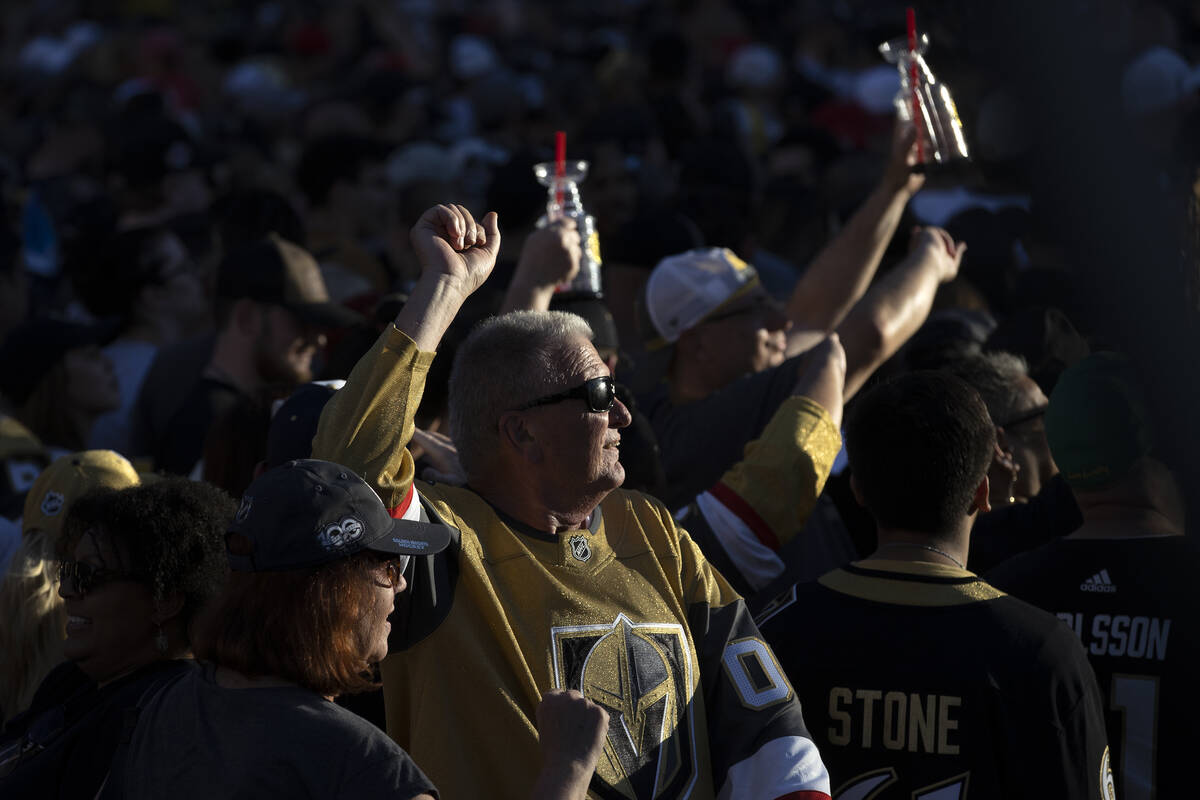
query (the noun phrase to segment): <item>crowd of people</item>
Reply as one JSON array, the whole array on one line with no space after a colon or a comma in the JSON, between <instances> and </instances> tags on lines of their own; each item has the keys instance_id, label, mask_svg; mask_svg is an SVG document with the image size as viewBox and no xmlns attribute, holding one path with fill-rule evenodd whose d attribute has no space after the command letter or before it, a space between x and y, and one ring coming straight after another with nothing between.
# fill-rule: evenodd
<instances>
[{"instance_id":1,"label":"crowd of people","mask_svg":"<svg viewBox=\"0 0 1200 800\"><path fill-rule=\"evenodd\" d=\"M1048 183L1027 97L994 66L1005 47L957 3L916 7L932 66L958 99L971 159L934 165L920 127L896 119L900 76L877 46L904 33L905 5L892 3L434 3L415 1L101 4L67 0L7 7L0 63L0 616L0 797L524 797L547 798L1184 797L1188 790L1185 724L1200 706L1183 682L1200 655L1188 578L1200 565L1188 528L1191 425L1176 427L1157 374L1091 280L1061 206L1093 188ZM1169 3L1118 0L1094 55L1120 75L1118 114L1155 173L1144 206L1163 209L1179 240L1131 269L1176 283L1164 321L1200 309L1197 119L1200 19ZM557 215L533 165L554 160L556 131L587 171L577 188L590 218ZM601 292L568 289L586 262L600 262Z\"/></svg>"}]
</instances>

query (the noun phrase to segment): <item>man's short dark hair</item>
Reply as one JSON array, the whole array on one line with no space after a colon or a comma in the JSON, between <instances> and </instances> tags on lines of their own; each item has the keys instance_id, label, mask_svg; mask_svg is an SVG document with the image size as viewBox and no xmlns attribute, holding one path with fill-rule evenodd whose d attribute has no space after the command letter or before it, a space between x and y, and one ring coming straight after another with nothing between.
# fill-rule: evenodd
<instances>
[{"instance_id":1,"label":"man's short dark hair","mask_svg":"<svg viewBox=\"0 0 1200 800\"><path fill-rule=\"evenodd\" d=\"M941 535L951 533L964 514L991 461L995 439L994 427L980 395L962 380L944 373L924 371L903 375L877 385L852 405L845 427L847 453L854 478L869 510L881 526Z\"/></svg>"}]
</instances>

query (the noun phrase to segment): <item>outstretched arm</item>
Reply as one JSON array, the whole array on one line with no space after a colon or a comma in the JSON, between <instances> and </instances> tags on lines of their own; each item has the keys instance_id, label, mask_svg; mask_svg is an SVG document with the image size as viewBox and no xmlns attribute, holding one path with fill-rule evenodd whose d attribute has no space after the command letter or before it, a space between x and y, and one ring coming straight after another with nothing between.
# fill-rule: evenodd
<instances>
[{"instance_id":1,"label":"outstretched arm","mask_svg":"<svg viewBox=\"0 0 1200 800\"><path fill-rule=\"evenodd\" d=\"M928 227L917 231L908 257L879 281L854 307L838 329L845 350L847 367L844 396L848 400L860 389L870 375L908 340L925 321L931 309L938 287L956 276L967 244L956 243L948 233L938 228Z\"/></svg>"},{"instance_id":2,"label":"outstretched arm","mask_svg":"<svg viewBox=\"0 0 1200 800\"><path fill-rule=\"evenodd\" d=\"M794 355L812 346L812 331L833 332L867 290L910 198L922 187L925 178L912 172L917 157L914 150L915 134L912 125L898 126L894 134L889 162L880 182L835 238L821 250L797 283L788 302L787 311L796 335L789 337L789 355Z\"/></svg>"},{"instance_id":3,"label":"outstretched arm","mask_svg":"<svg viewBox=\"0 0 1200 800\"><path fill-rule=\"evenodd\" d=\"M579 233L574 219L565 217L530 234L523 247L512 279L506 293L501 310L502 313L517 310L548 310L557 286L572 280L579 272L582 253Z\"/></svg>"},{"instance_id":4,"label":"outstretched arm","mask_svg":"<svg viewBox=\"0 0 1200 800\"><path fill-rule=\"evenodd\" d=\"M373 486L395 517L414 510L412 486L414 475L413 460L406 447L414 432L413 418L422 396L425 378L440 340L468 296L484 282L494 266L500 243L496 214L490 212L479 225L464 207L441 204L426 211L409 234L421 266L421 276L396 320L352 370L345 386L331 398L322 413L313 445L313 457L334 461L353 469Z\"/></svg>"},{"instance_id":5,"label":"outstretched arm","mask_svg":"<svg viewBox=\"0 0 1200 800\"><path fill-rule=\"evenodd\" d=\"M760 436L746 446L744 458L728 470L715 485L698 497L684 524L734 586L747 594L761 589L786 569L779 552L802 530L824 486L841 445L842 394L846 367L844 351L835 332L815 347L793 391L794 396L781 404Z\"/></svg>"},{"instance_id":6,"label":"outstretched arm","mask_svg":"<svg viewBox=\"0 0 1200 800\"><path fill-rule=\"evenodd\" d=\"M466 298L484 282L494 267L500 244L497 214L490 212L484 217L482 225L476 222L468 210L460 205L438 205L425 212L410 233L410 240L421 267L421 274L407 301L395 319L395 327L410 338L422 352L434 351Z\"/></svg>"}]
</instances>

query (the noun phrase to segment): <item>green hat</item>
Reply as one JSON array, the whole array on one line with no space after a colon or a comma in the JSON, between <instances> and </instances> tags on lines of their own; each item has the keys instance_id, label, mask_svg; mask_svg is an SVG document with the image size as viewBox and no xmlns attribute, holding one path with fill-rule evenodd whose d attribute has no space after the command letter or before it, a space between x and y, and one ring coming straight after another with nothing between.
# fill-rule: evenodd
<instances>
[{"instance_id":1,"label":"green hat","mask_svg":"<svg viewBox=\"0 0 1200 800\"><path fill-rule=\"evenodd\" d=\"M1085 490L1101 488L1123 476L1137 459L1150 453L1152 442L1149 412L1136 370L1127 358L1112 352L1098 352L1079 361L1062 373L1052 393L1045 419L1046 434L1053 457L1063 476L1072 487Z\"/></svg>"}]
</instances>

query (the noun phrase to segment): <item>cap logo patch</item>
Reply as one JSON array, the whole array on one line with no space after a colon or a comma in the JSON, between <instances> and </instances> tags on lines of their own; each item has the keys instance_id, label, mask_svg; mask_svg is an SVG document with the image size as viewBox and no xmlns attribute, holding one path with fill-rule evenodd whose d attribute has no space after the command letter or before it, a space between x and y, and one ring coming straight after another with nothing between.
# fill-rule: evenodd
<instances>
[{"instance_id":1,"label":"cap logo patch","mask_svg":"<svg viewBox=\"0 0 1200 800\"><path fill-rule=\"evenodd\" d=\"M65 505L65 498L63 494L53 491L48 491L41 502L40 509L42 514L46 516L54 516L60 513Z\"/></svg>"},{"instance_id":2,"label":"cap logo patch","mask_svg":"<svg viewBox=\"0 0 1200 800\"><path fill-rule=\"evenodd\" d=\"M398 545L409 548L422 550L428 547L428 543L420 541L398 538L392 538L392 542Z\"/></svg>"},{"instance_id":3,"label":"cap logo patch","mask_svg":"<svg viewBox=\"0 0 1200 800\"><path fill-rule=\"evenodd\" d=\"M249 515L253 502L253 497L248 495L244 495L238 510L235 515L235 521L239 523L243 523Z\"/></svg>"},{"instance_id":4,"label":"cap logo patch","mask_svg":"<svg viewBox=\"0 0 1200 800\"><path fill-rule=\"evenodd\" d=\"M327 550L345 549L362 538L365 528L362 522L354 517L345 517L340 522L329 524L318 534L318 539L321 545Z\"/></svg>"},{"instance_id":5,"label":"cap logo patch","mask_svg":"<svg viewBox=\"0 0 1200 800\"><path fill-rule=\"evenodd\" d=\"M585 562L589 560L592 554L589 544L585 536L577 535L569 538L569 544L573 557L580 562Z\"/></svg>"}]
</instances>

